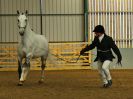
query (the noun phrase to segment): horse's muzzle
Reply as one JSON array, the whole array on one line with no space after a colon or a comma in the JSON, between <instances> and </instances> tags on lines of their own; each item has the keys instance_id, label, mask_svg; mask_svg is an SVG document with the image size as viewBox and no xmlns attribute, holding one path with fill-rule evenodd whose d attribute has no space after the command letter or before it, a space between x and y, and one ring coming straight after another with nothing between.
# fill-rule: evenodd
<instances>
[{"instance_id":1,"label":"horse's muzzle","mask_svg":"<svg viewBox=\"0 0 133 99\"><path fill-rule=\"evenodd\" d=\"M19 32L20 36L23 36L24 34L24 32Z\"/></svg>"},{"instance_id":2,"label":"horse's muzzle","mask_svg":"<svg viewBox=\"0 0 133 99\"><path fill-rule=\"evenodd\" d=\"M25 28L24 27L20 27L19 29L19 33L22 37L24 34Z\"/></svg>"}]
</instances>

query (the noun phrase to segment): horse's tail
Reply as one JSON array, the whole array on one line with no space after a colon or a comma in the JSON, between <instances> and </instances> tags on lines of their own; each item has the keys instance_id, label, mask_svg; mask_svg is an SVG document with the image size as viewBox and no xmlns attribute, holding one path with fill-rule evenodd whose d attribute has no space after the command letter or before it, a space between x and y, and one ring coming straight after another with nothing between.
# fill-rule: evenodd
<instances>
[{"instance_id":1,"label":"horse's tail","mask_svg":"<svg viewBox=\"0 0 133 99\"><path fill-rule=\"evenodd\" d=\"M58 62L57 64L57 58L54 54L53 55L49 49L48 57L47 58L47 62L53 67L57 66Z\"/></svg>"}]
</instances>

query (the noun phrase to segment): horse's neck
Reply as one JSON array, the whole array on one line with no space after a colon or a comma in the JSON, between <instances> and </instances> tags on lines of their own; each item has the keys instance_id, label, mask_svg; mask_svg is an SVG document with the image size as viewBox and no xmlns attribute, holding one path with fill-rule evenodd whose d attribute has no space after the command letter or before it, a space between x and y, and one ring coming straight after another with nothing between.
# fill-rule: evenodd
<instances>
[{"instance_id":1,"label":"horse's neck","mask_svg":"<svg viewBox=\"0 0 133 99\"><path fill-rule=\"evenodd\" d=\"M27 25L25 31L26 36L27 35L31 35L32 31L30 27L29 22L27 22Z\"/></svg>"},{"instance_id":2,"label":"horse's neck","mask_svg":"<svg viewBox=\"0 0 133 99\"><path fill-rule=\"evenodd\" d=\"M22 38L22 42L24 45L29 44L30 44L30 41L32 44L33 41L34 33L31 29L29 23L27 21L27 24L24 35Z\"/></svg>"}]
</instances>

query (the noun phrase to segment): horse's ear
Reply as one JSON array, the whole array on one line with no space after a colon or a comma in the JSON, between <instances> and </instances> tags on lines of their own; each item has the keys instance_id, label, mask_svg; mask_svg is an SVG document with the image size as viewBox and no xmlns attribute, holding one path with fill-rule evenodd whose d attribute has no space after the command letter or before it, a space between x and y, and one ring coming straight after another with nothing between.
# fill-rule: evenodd
<instances>
[{"instance_id":1,"label":"horse's ear","mask_svg":"<svg viewBox=\"0 0 133 99\"><path fill-rule=\"evenodd\" d=\"M17 13L19 16L20 13L17 9Z\"/></svg>"},{"instance_id":2,"label":"horse's ear","mask_svg":"<svg viewBox=\"0 0 133 99\"><path fill-rule=\"evenodd\" d=\"M28 14L28 10L27 9L25 13L27 17Z\"/></svg>"}]
</instances>

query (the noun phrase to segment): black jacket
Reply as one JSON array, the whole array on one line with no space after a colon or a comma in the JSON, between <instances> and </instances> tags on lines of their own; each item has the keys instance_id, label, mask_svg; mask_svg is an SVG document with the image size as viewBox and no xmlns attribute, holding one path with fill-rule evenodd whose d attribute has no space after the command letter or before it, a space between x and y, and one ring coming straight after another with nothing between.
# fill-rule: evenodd
<instances>
[{"instance_id":1,"label":"black jacket","mask_svg":"<svg viewBox=\"0 0 133 99\"><path fill-rule=\"evenodd\" d=\"M115 58L112 53L111 48L117 56L118 60L120 60L121 62L122 58L121 54L118 48L112 38L113 37L108 36L105 34L101 42L99 41L98 37L95 37L93 41L92 40L92 44L86 46L83 50L84 52L94 49L96 46L97 48L97 56L95 60L94 61L100 60L101 61L109 60L112 61L113 59L114 58Z\"/></svg>"}]
</instances>

